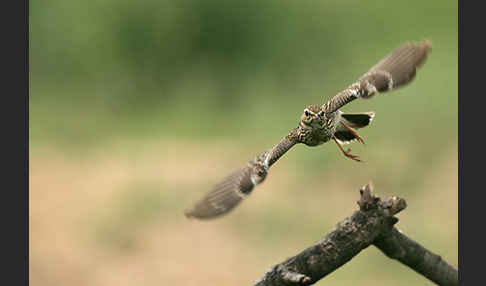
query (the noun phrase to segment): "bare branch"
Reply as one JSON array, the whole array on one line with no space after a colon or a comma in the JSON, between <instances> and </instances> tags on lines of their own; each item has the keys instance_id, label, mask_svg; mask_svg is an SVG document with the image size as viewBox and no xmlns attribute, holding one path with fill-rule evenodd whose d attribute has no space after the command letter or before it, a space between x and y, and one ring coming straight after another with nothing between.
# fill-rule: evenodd
<instances>
[{"instance_id":1,"label":"bare branch","mask_svg":"<svg viewBox=\"0 0 486 286\"><path fill-rule=\"evenodd\" d=\"M406 208L405 199L393 197L383 201L372 193L372 187L371 182L360 189L361 196L358 204L360 209L356 211L349 217L338 223L334 230L316 243L295 256L269 269L254 285L259 286L270 285L274 286L285 285L312 285L350 260L362 250L376 242L381 250L391 257L400 261L440 285L458 285L457 271L444 262L437 256L403 235L392 226L399 221L394 215ZM440 275L446 275L446 280L441 280ZM448 283L442 284L443 281Z\"/></svg>"},{"instance_id":2,"label":"bare branch","mask_svg":"<svg viewBox=\"0 0 486 286\"><path fill-rule=\"evenodd\" d=\"M445 286L452 285L458 285L458 271L446 262L439 256L426 249L422 246L402 233L395 227L389 232L384 234L374 241L374 245L390 258L395 259L408 266L417 272L439 285Z\"/></svg>"}]
</instances>

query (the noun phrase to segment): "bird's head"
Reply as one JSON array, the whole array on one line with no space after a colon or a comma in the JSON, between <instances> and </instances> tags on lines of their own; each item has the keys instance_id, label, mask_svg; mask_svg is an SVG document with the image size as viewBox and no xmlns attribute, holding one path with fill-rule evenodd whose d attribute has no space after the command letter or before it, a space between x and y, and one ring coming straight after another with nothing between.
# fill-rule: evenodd
<instances>
[{"instance_id":1,"label":"bird's head","mask_svg":"<svg viewBox=\"0 0 486 286\"><path fill-rule=\"evenodd\" d=\"M301 117L301 122L306 125L312 127L318 127L323 126L323 125L325 121L325 112L319 106L315 105L310 105L305 108L303 113Z\"/></svg>"}]
</instances>

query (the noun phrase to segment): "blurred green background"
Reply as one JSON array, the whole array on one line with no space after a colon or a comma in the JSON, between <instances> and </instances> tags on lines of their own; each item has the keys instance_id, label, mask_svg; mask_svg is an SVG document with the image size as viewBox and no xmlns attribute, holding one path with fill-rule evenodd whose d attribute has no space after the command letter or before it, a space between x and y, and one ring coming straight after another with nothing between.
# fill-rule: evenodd
<instances>
[{"instance_id":1,"label":"blurred green background","mask_svg":"<svg viewBox=\"0 0 486 286\"><path fill-rule=\"evenodd\" d=\"M106 0L78 2L47 0L30 2L30 282L35 285L250 285L273 265L311 245L357 208L358 189L371 179L380 197L396 195L406 198L409 207L399 215L398 228L457 267L457 138L458 60L457 1L264 1L208 0L118 1ZM305 105L320 104L358 78L380 59L405 42L429 39L434 46L428 59L411 85L366 101L357 100L342 109L351 112L376 111L372 125L360 132L367 145L351 144L352 150L367 162L362 165L344 157L333 142L314 148L298 145L273 167L269 177L238 210L222 219L209 222L187 221L182 212L228 173L279 141L297 123ZM316 285L433 285L429 281L371 247Z\"/></svg>"}]
</instances>

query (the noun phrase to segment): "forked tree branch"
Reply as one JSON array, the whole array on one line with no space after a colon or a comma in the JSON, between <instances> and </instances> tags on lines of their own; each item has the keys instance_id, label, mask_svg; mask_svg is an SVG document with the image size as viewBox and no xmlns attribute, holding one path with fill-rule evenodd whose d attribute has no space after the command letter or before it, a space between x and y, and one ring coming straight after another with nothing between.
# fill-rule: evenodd
<instances>
[{"instance_id":1,"label":"forked tree branch","mask_svg":"<svg viewBox=\"0 0 486 286\"><path fill-rule=\"evenodd\" d=\"M317 242L317 243L283 262L274 266L263 275L254 285L258 286L303 285L312 285L350 260L362 250L373 243L388 256L405 264L439 285L458 285L458 271L445 262L438 256L424 248L404 235L393 226L399 220L393 216L407 207L404 199L396 197L382 200L372 194L372 187L371 182L360 189L361 196L358 204L360 209L338 224L333 231Z\"/></svg>"}]
</instances>

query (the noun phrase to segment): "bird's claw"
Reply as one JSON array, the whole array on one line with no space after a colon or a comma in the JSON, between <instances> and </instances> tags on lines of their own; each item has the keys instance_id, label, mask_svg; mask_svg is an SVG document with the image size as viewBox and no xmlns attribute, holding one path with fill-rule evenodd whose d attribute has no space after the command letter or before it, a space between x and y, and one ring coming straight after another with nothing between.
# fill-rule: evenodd
<instances>
[{"instance_id":1,"label":"bird's claw","mask_svg":"<svg viewBox=\"0 0 486 286\"><path fill-rule=\"evenodd\" d=\"M347 157L358 162L362 162L362 161L359 157L358 155L354 155L349 152L351 152L351 148L347 148L349 149L343 152L343 154Z\"/></svg>"},{"instance_id":2,"label":"bird's claw","mask_svg":"<svg viewBox=\"0 0 486 286\"><path fill-rule=\"evenodd\" d=\"M339 148L343 153L345 156L349 158L358 162L362 162L361 158L360 160L359 157L359 156L351 154L351 148L349 148L346 150L342 147L338 140L335 136L333 136L333 140L335 141Z\"/></svg>"}]
</instances>

